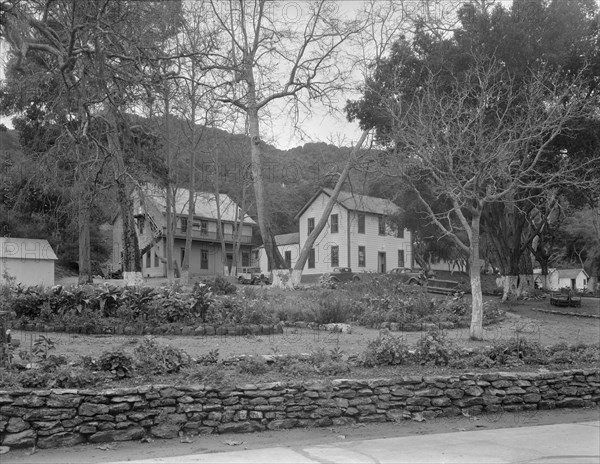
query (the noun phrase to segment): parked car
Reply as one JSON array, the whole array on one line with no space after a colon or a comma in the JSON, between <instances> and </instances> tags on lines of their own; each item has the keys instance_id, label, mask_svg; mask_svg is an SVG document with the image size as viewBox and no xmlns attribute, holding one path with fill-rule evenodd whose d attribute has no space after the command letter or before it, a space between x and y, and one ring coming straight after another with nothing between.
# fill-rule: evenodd
<instances>
[{"instance_id":1,"label":"parked car","mask_svg":"<svg viewBox=\"0 0 600 464\"><path fill-rule=\"evenodd\" d=\"M409 268L394 268L390 270L387 273L398 278L401 282L406 283L412 285L422 285L426 283L427 279L423 271L419 270L413 270Z\"/></svg>"},{"instance_id":2,"label":"parked car","mask_svg":"<svg viewBox=\"0 0 600 464\"><path fill-rule=\"evenodd\" d=\"M353 272L351 268L345 267L339 267L333 269L329 276L332 281L337 282L346 282L353 281L355 282L360 280L360 278L357 274Z\"/></svg>"},{"instance_id":3,"label":"parked car","mask_svg":"<svg viewBox=\"0 0 600 464\"><path fill-rule=\"evenodd\" d=\"M262 274L260 268L256 267L243 267L239 268L237 274L239 283L244 284L256 285L262 282L267 283L269 279Z\"/></svg>"}]
</instances>

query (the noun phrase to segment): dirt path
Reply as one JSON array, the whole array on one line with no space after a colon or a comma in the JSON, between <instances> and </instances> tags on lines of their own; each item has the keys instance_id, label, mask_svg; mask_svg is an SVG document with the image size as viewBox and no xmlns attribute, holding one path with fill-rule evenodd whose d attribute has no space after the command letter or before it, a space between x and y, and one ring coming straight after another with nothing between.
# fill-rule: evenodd
<instances>
[{"instance_id":1,"label":"dirt path","mask_svg":"<svg viewBox=\"0 0 600 464\"><path fill-rule=\"evenodd\" d=\"M97 445L81 445L70 448L38 450L31 454L32 450L13 450L0 457L1 464L93 464L114 461L122 461L229 451L237 449L256 449L277 446L298 446L324 444L333 442L463 431L505 428L600 420L600 408L592 409L566 409L547 411L513 412L500 415L483 415L474 420L463 417L443 418L422 422L404 421L397 423L387 423L313 429L298 429L279 431L270 431L248 434L207 435L188 438L165 440L155 440L149 443L125 442Z\"/></svg>"}]
</instances>

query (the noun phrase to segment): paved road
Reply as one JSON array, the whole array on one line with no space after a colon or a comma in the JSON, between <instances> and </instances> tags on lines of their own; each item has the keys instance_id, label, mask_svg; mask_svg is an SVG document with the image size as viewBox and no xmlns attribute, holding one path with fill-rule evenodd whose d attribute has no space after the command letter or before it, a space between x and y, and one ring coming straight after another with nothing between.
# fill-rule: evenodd
<instances>
[{"instance_id":1,"label":"paved road","mask_svg":"<svg viewBox=\"0 0 600 464\"><path fill-rule=\"evenodd\" d=\"M600 464L600 421L589 422L461 432L344 442L326 445L279 447L152 459L135 461L133 460L106 464L150 464L154 463L177 464L183 463L222 464L251 463L280 464L288 463L299 464L367 463L390 464L410 463L479 464L503 463L526 464Z\"/></svg>"}]
</instances>

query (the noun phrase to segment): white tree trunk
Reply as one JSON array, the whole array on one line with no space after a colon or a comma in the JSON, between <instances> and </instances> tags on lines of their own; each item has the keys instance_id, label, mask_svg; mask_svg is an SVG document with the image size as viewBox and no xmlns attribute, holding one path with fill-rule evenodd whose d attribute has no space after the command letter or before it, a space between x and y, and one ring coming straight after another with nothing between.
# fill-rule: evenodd
<instances>
[{"instance_id":1,"label":"white tree trunk","mask_svg":"<svg viewBox=\"0 0 600 464\"><path fill-rule=\"evenodd\" d=\"M291 278L292 284L295 288L299 287L301 283L302 271L302 270L293 269L291 273Z\"/></svg>"},{"instance_id":2,"label":"white tree trunk","mask_svg":"<svg viewBox=\"0 0 600 464\"><path fill-rule=\"evenodd\" d=\"M521 274L519 275L507 275L501 277L502 281L503 292L502 301L507 301L514 299L522 298L531 295L534 288L534 276L527 274Z\"/></svg>"},{"instance_id":3,"label":"white tree trunk","mask_svg":"<svg viewBox=\"0 0 600 464\"><path fill-rule=\"evenodd\" d=\"M470 330L470 338L473 340L483 340L483 302L481 286L480 265L473 263L470 269L470 277L472 300L472 314Z\"/></svg>"},{"instance_id":4,"label":"white tree trunk","mask_svg":"<svg viewBox=\"0 0 600 464\"><path fill-rule=\"evenodd\" d=\"M126 286L143 286L144 282L144 280L142 272L123 272L123 278L125 287Z\"/></svg>"},{"instance_id":5,"label":"white tree trunk","mask_svg":"<svg viewBox=\"0 0 600 464\"><path fill-rule=\"evenodd\" d=\"M294 287L292 279L292 275L288 269L272 269L272 288L289 289L293 289Z\"/></svg>"}]
</instances>

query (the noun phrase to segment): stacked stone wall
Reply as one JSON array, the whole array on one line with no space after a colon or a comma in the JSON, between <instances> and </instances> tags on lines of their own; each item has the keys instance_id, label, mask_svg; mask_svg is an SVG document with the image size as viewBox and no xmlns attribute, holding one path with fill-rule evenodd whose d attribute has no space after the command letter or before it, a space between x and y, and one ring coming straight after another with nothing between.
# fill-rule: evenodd
<instances>
[{"instance_id":1,"label":"stacked stone wall","mask_svg":"<svg viewBox=\"0 0 600 464\"><path fill-rule=\"evenodd\" d=\"M40 390L0 391L0 441L3 446L48 448L87 443L137 440L144 437L173 438L183 434L189 435L234 432L249 432L304 427L314 427L374 422L397 421L417 416L428 418L549 409L565 407L596 407L600 401L600 370L573 370L558 372L528 373L487 373L450 376L408 376L390 379L355 380L345 379L315 382L283 382L241 385L231 388L203 386L152 385L104 390Z\"/></svg>"}]
</instances>

